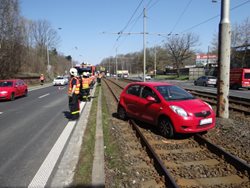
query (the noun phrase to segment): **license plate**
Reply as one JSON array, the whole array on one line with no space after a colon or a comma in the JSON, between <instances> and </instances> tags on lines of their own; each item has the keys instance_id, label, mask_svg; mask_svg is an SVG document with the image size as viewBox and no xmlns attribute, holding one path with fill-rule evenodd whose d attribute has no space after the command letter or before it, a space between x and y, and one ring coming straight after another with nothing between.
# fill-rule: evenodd
<instances>
[{"instance_id":1,"label":"license plate","mask_svg":"<svg viewBox=\"0 0 250 188\"><path fill-rule=\"evenodd\" d=\"M200 121L200 125L209 124L213 123L212 122L212 118L205 118L207 119L203 119Z\"/></svg>"}]
</instances>

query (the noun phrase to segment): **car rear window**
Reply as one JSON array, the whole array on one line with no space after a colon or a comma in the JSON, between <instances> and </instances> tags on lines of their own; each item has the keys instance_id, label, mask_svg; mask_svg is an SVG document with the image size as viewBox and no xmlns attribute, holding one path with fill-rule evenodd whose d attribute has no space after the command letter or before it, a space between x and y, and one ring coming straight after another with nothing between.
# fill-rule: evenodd
<instances>
[{"instance_id":1,"label":"car rear window","mask_svg":"<svg viewBox=\"0 0 250 188\"><path fill-rule=\"evenodd\" d=\"M207 79L218 79L216 77L212 76L207 76Z\"/></svg>"},{"instance_id":2,"label":"car rear window","mask_svg":"<svg viewBox=\"0 0 250 188\"><path fill-rule=\"evenodd\" d=\"M55 79L65 79L62 77L58 77Z\"/></svg>"},{"instance_id":3,"label":"car rear window","mask_svg":"<svg viewBox=\"0 0 250 188\"><path fill-rule=\"evenodd\" d=\"M5 82L0 82L0 87L9 87L13 86L13 82L9 81L3 81Z\"/></svg>"},{"instance_id":4,"label":"car rear window","mask_svg":"<svg viewBox=\"0 0 250 188\"><path fill-rule=\"evenodd\" d=\"M175 100L188 100L196 98L191 94L185 90L177 86L169 85L171 86L157 86L156 88L159 92L164 98L164 99L168 101Z\"/></svg>"}]
</instances>

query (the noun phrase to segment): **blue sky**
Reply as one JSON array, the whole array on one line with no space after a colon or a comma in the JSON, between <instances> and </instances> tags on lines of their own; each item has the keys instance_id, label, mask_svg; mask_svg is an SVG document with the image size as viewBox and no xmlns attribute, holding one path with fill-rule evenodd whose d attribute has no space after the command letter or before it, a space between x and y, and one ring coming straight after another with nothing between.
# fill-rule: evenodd
<instances>
[{"instance_id":1,"label":"blue sky","mask_svg":"<svg viewBox=\"0 0 250 188\"><path fill-rule=\"evenodd\" d=\"M212 3L212 0L20 0L21 13L25 18L33 20L45 20L49 21L54 29L63 28L58 31L61 41L57 48L59 52L65 55L71 55L75 61L86 62L96 65L104 58L116 55L116 47L118 54L122 54L139 51L143 50L143 35L139 34L123 35L118 39L117 33L123 29L131 18L131 21L123 32L127 33L139 33L143 32L143 9L145 6L147 15L146 24L146 31L151 35L147 35L147 47L151 47L162 44L163 37L155 35L154 33L172 33L182 34L187 32L191 32L199 36L200 45L196 49L206 52L210 44L214 34L218 32L218 27L220 19L220 0L216 3ZM231 24L237 23L239 24L248 18L250 19L250 0L230 0L230 8L235 7L247 1L247 3L234 9L230 13L230 18ZM218 15L218 17L207 22L205 21ZM135 11L139 4L139 8Z\"/></svg>"}]
</instances>

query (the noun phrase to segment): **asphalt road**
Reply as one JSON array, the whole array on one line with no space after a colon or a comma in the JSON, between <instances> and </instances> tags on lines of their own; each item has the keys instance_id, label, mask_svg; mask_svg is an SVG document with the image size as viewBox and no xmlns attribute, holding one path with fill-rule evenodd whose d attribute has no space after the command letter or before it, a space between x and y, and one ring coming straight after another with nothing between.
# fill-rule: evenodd
<instances>
[{"instance_id":1,"label":"asphalt road","mask_svg":"<svg viewBox=\"0 0 250 188\"><path fill-rule=\"evenodd\" d=\"M1 101L0 104L0 187L27 187L46 157L68 122L67 116L68 109L67 86L63 87L58 87L50 86L39 89L30 91L29 92L28 96L19 98L14 101Z\"/></svg>"}]
</instances>

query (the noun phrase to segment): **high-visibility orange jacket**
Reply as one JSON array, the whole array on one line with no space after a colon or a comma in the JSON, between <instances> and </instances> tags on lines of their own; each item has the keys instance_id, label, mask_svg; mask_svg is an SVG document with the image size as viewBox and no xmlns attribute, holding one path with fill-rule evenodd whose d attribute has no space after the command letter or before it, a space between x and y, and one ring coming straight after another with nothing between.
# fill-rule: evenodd
<instances>
[{"instance_id":1,"label":"high-visibility orange jacket","mask_svg":"<svg viewBox=\"0 0 250 188\"><path fill-rule=\"evenodd\" d=\"M88 89L91 81L90 78L82 78L82 88L84 89Z\"/></svg>"},{"instance_id":2,"label":"high-visibility orange jacket","mask_svg":"<svg viewBox=\"0 0 250 188\"><path fill-rule=\"evenodd\" d=\"M71 95L73 87L72 82L74 78L76 81L76 87L74 92L75 94L79 94L80 92L80 82L78 78L77 77L73 77L73 79L72 77L69 84L68 93L70 95Z\"/></svg>"}]
</instances>

